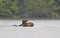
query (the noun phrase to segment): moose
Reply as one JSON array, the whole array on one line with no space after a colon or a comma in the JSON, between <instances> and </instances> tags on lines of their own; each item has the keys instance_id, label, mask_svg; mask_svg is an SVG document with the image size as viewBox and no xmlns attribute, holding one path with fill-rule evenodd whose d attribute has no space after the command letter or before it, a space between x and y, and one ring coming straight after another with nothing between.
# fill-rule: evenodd
<instances>
[{"instance_id":1,"label":"moose","mask_svg":"<svg viewBox=\"0 0 60 38\"><path fill-rule=\"evenodd\" d=\"M18 26L28 27L32 27L34 24L32 22L28 22L28 20L22 20L22 24Z\"/></svg>"},{"instance_id":2,"label":"moose","mask_svg":"<svg viewBox=\"0 0 60 38\"><path fill-rule=\"evenodd\" d=\"M22 20L22 24L21 24L17 26L29 27L33 27L35 25L33 23L28 21L29 20ZM12 26L16 26L18 25L14 25Z\"/></svg>"}]
</instances>

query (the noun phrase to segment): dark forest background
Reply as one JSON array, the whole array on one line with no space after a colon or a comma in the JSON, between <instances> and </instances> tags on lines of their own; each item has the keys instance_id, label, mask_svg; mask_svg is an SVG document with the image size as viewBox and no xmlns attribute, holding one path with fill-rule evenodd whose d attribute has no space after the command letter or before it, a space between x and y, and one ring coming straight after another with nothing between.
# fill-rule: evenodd
<instances>
[{"instance_id":1,"label":"dark forest background","mask_svg":"<svg viewBox=\"0 0 60 38\"><path fill-rule=\"evenodd\" d=\"M18 19L27 18L33 18L36 19L34 18L39 19L37 18L42 19L60 19L60 0L0 0L0 18L14 19Z\"/></svg>"}]
</instances>

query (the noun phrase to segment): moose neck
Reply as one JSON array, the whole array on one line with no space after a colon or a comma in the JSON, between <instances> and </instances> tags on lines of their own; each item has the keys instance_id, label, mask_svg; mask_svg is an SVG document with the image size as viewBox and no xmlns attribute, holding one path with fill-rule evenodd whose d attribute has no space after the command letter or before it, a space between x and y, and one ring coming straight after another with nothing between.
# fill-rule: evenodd
<instances>
[{"instance_id":1,"label":"moose neck","mask_svg":"<svg viewBox=\"0 0 60 38\"><path fill-rule=\"evenodd\" d=\"M23 20L22 23L23 24L27 22L29 20Z\"/></svg>"}]
</instances>

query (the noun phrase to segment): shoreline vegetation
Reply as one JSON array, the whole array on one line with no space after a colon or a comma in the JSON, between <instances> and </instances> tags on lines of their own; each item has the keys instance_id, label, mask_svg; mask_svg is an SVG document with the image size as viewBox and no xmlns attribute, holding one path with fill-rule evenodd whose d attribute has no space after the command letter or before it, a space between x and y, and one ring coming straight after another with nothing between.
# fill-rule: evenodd
<instances>
[{"instance_id":1,"label":"shoreline vegetation","mask_svg":"<svg viewBox=\"0 0 60 38\"><path fill-rule=\"evenodd\" d=\"M5 18L0 18L0 20L60 20L60 19L51 19L49 18L50 19L40 18L28 18L30 19L26 18L17 19Z\"/></svg>"},{"instance_id":2,"label":"shoreline vegetation","mask_svg":"<svg viewBox=\"0 0 60 38\"><path fill-rule=\"evenodd\" d=\"M0 19L60 19L60 0L0 0Z\"/></svg>"}]
</instances>

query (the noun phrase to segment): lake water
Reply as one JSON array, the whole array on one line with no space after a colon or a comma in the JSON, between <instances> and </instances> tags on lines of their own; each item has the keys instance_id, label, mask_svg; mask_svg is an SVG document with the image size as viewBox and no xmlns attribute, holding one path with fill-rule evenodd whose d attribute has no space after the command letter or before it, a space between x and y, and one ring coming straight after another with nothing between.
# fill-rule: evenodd
<instances>
[{"instance_id":1,"label":"lake water","mask_svg":"<svg viewBox=\"0 0 60 38\"><path fill-rule=\"evenodd\" d=\"M17 25L21 24L21 20L0 20L0 38L60 38L60 20L28 20L34 23L34 27L15 27L11 25Z\"/></svg>"}]
</instances>

